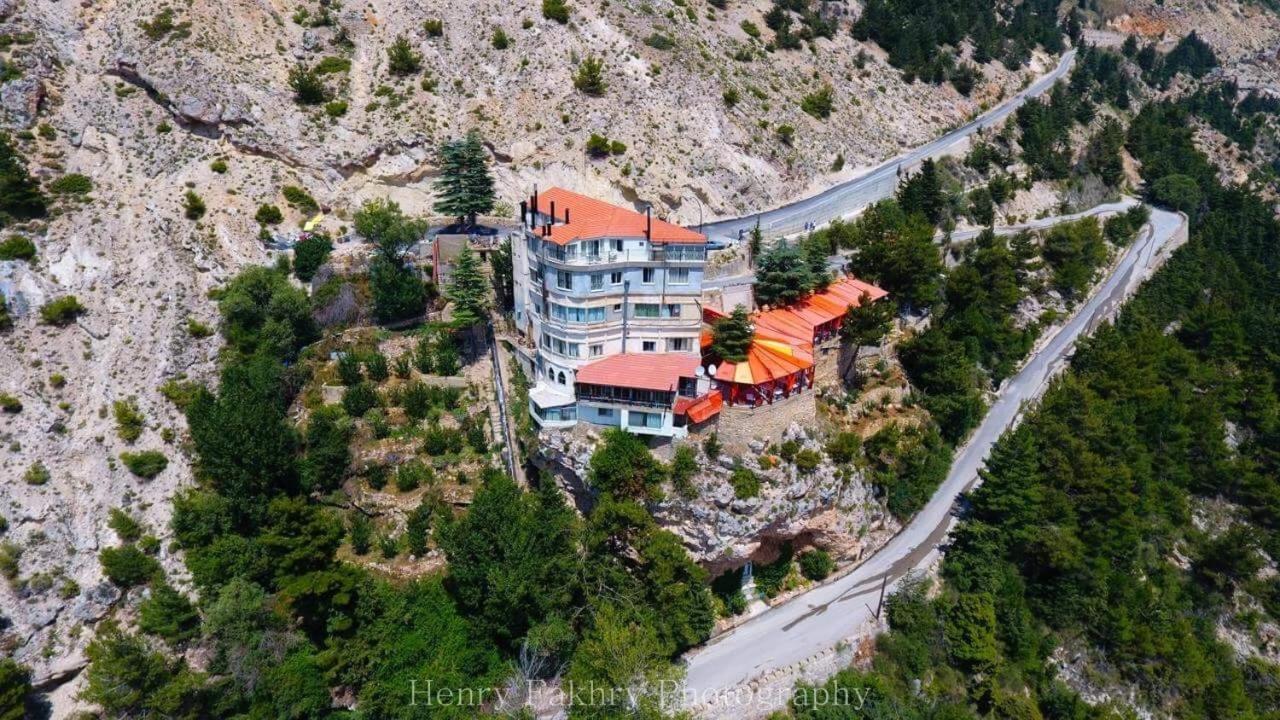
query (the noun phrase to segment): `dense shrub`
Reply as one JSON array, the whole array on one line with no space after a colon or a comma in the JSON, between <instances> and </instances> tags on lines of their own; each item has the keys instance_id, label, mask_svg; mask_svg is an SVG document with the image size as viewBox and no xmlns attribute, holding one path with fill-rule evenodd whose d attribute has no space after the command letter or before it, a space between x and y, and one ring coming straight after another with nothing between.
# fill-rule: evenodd
<instances>
[{"instance_id":1,"label":"dense shrub","mask_svg":"<svg viewBox=\"0 0 1280 720\"><path fill-rule=\"evenodd\" d=\"M121 454L121 459L130 472L139 477L150 479L154 478L168 466L168 458L160 451L148 450L139 452L126 452Z\"/></svg>"},{"instance_id":2,"label":"dense shrub","mask_svg":"<svg viewBox=\"0 0 1280 720\"><path fill-rule=\"evenodd\" d=\"M75 321L77 317L86 312L87 308L80 304L75 296L69 295L56 298L42 306L40 310L41 321L47 324L57 326L65 326Z\"/></svg>"},{"instance_id":3,"label":"dense shrub","mask_svg":"<svg viewBox=\"0 0 1280 720\"><path fill-rule=\"evenodd\" d=\"M829 553L821 549L813 549L800 554L797 559L800 570L803 576L812 581L820 581L828 577L835 568L835 564Z\"/></svg>"},{"instance_id":4,"label":"dense shrub","mask_svg":"<svg viewBox=\"0 0 1280 720\"><path fill-rule=\"evenodd\" d=\"M104 573L110 581L121 587L127 588L146 583L162 575L159 563L132 544L114 548L106 548L101 551L99 557Z\"/></svg>"},{"instance_id":5,"label":"dense shrub","mask_svg":"<svg viewBox=\"0 0 1280 720\"><path fill-rule=\"evenodd\" d=\"M34 260L36 253L36 246L30 238L19 235L11 235L0 243L0 260Z\"/></svg>"}]
</instances>

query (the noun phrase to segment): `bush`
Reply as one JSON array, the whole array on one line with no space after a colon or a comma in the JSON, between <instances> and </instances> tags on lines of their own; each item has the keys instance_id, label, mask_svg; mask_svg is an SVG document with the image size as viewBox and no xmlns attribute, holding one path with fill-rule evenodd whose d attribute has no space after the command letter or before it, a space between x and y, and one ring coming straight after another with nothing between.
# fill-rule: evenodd
<instances>
[{"instance_id":1,"label":"bush","mask_svg":"<svg viewBox=\"0 0 1280 720\"><path fill-rule=\"evenodd\" d=\"M117 435L128 443L132 443L140 437L145 426L145 417L138 408L134 400L125 400L115 401L113 405L113 412L117 427Z\"/></svg>"},{"instance_id":2,"label":"bush","mask_svg":"<svg viewBox=\"0 0 1280 720\"><path fill-rule=\"evenodd\" d=\"M719 457L722 447L718 437L718 433L713 431L706 439L703 444L703 450L709 460L714 461Z\"/></svg>"},{"instance_id":3,"label":"bush","mask_svg":"<svg viewBox=\"0 0 1280 720\"><path fill-rule=\"evenodd\" d=\"M698 468L696 456L692 446L682 444L676 448L671 465L670 472L673 485L679 495L684 498L688 499L696 496L696 490L691 481Z\"/></svg>"},{"instance_id":4,"label":"bush","mask_svg":"<svg viewBox=\"0 0 1280 720\"><path fill-rule=\"evenodd\" d=\"M790 146L794 143L795 128L789 124L781 124L776 129L776 134L779 140L786 146Z\"/></svg>"},{"instance_id":5,"label":"bush","mask_svg":"<svg viewBox=\"0 0 1280 720\"><path fill-rule=\"evenodd\" d=\"M24 475L24 482L29 485L40 486L47 484L51 478L51 476L48 470L41 461L37 461L30 465Z\"/></svg>"},{"instance_id":6,"label":"bush","mask_svg":"<svg viewBox=\"0 0 1280 720\"><path fill-rule=\"evenodd\" d=\"M261 204L255 215L255 219L259 224L266 225L273 225L278 224L283 221L283 213L277 206L270 204Z\"/></svg>"},{"instance_id":7,"label":"bush","mask_svg":"<svg viewBox=\"0 0 1280 720\"><path fill-rule=\"evenodd\" d=\"M404 492L409 492L423 486L431 484L434 480L434 474L431 469L419 461L413 460L400 465L397 469L395 482L397 490Z\"/></svg>"},{"instance_id":8,"label":"bush","mask_svg":"<svg viewBox=\"0 0 1280 720\"><path fill-rule=\"evenodd\" d=\"M782 546L780 556L772 563L755 566L754 576L757 589L766 597L773 598L785 589L786 581L793 568L793 548L789 542Z\"/></svg>"},{"instance_id":9,"label":"bush","mask_svg":"<svg viewBox=\"0 0 1280 720\"><path fill-rule=\"evenodd\" d=\"M669 36L655 31L644 40L645 44L655 49L664 51L672 49L675 44L674 40Z\"/></svg>"},{"instance_id":10,"label":"bush","mask_svg":"<svg viewBox=\"0 0 1280 720\"><path fill-rule=\"evenodd\" d=\"M184 214L187 219L194 220L198 220L204 216L206 212L206 205L200 196L192 190L189 190L185 193L183 202Z\"/></svg>"},{"instance_id":11,"label":"bush","mask_svg":"<svg viewBox=\"0 0 1280 720\"><path fill-rule=\"evenodd\" d=\"M138 521L120 508L110 508L107 526L116 533L120 540L127 542L134 542L142 536L142 526Z\"/></svg>"},{"instance_id":12,"label":"bush","mask_svg":"<svg viewBox=\"0 0 1280 720\"><path fill-rule=\"evenodd\" d=\"M321 265L326 262L332 251L333 245L329 237L324 234L309 234L303 236L294 247L294 275L303 282L310 282Z\"/></svg>"},{"instance_id":13,"label":"bush","mask_svg":"<svg viewBox=\"0 0 1280 720\"><path fill-rule=\"evenodd\" d=\"M221 159L215 159L210 165L210 170L218 174L224 174L227 172L228 166L225 160Z\"/></svg>"},{"instance_id":14,"label":"bush","mask_svg":"<svg viewBox=\"0 0 1280 720\"><path fill-rule=\"evenodd\" d=\"M40 312L42 322L49 325L60 326L65 326L75 321L77 317L88 310L80 304L75 296L69 295L57 298L41 307Z\"/></svg>"},{"instance_id":15,"label":"bush","mask_svg":"<svg viewBox=\"0 0 1280 720\"><path fill-rule=\"evenodd\" d=\"M183 595L166 583L161 583L151 591L151 595L140 605L138 626L143 632L160 637L171 643L178 643L194 638L198 634L200 618L191 602Z\"/></svg>"},{"instance_id":16,"label":"bush","mask_svg":"<svg viewBox=\"0 0 1280 720\"><path fill-rule=\"evenodd\" d=\"M89 177L78 173L72 173L61 177L49 184L49 191L56 195L85 195L93 190L93 182Z\"/></svg>"},{"instance_id":17,"label":"bush","mask_svg":"<svg viewBox=\"0 0 1280 720\"><path fill-rule=\"evenodd\" d=\"M146 479L152 479L165 470L169 462L164 454L158 451L149 450L138 452L123 452L120 457L125 466L136 476Z\"/></svg>"},{"instance_id":18,"label":"bush","mask_svg":"<svg viewBox=\"0 0 1280 720\"><path fill-rule=\"evenodd\" d=\"M296 186L287 185L281 188L281 192L286 201L292 206L307 214L312 214L318 211L319 207L314 198L304 189Z\"/></svg>"},{"instance_id":19,"label":"bush","mask_svg":"<svg viewBox=\"0 0 1280 720\"><path fill-rule=\"evenodd\" d=\"M0 544L0 575L9 580L14 580L18 577L20 570L19 563L24 550L18 545L10 541L6 541Z\"/></svg>"},{"instance_id":20,"label":"bush","mask_svg":"<svg viewBox=\"0 0 1280 720\"><path fill-rule=\"evenodd\" d=\"M367 411L377 406L379 402L377 394L371 383L363 381L347 388L343 395L342 404L348 415L354 418L362 417Z\"/></svg>"},{"instance_id":21,"label":"bush","mask_svg":"<svg viewBox=\"0 0 1280 720\"><path fill-rule=\"evenodd\" d=\"M115 548L107 548L101 551L99 558L105 574L110 581L120 587L127 588L146 583L162 574L159 562L144 553L133 544Z\"/></svg>"},{"instance_id":22,"label":"bush","mask_svg":"<svg viewBox=\"0 0 1280 720\"><path fill-rule=\"evenodd\" d=\"M24 260L31 261L36 257L36 247L32 240L26 237L18 235L12 235L0 243L0 260Z\"/></svg>"},{"instance_id":23,"label":"bush","mask_svg":"<svg viewBox=\"0 0 1280 720\"><path fill-rule=\"evenodd\" d=\"M26 715L24 709L27 698L33 691L30 681L31 675L28 669L9 658L2 658L0 662L0 720L22 720Z\"/></svg>"},{"instance_id":24,"label":"bush","mask_svg":"<svg viewBox=\"0 0 1280 720\"><path fill-rule=\"evenodd\" d=\"M402 76L417 73L421 67L422 56L414 51L406 37L399 34L387 51L389 71L393 74Z\"/></svg>"},{"instance_id":25,"label":"bush","mask_svg":"<svg viewBox=\"0 0 1280 720\"><path fill-rule=\"evenodd\" d=\"M359 511L353 511L349 524L349 535L353 553L359 556L367 554L371 546L373 530L373 525L369 518Z\"/></svg>"},{"instance_id":26,"label":"bush","mask_svg":"<svg viewBox=\"0 0 1280 720\"><path fill-rule=\"evenodd\" d=\"M804 449L797 452L794 459L797 469L804 473L811 473L818 467L821 461L821 455L816 451L809 449Z\"/></svg>"},{"instance_id":27,"label":"bush","mask_svg":"<svg viewBox=\"0 0 1280 720\"><path fill-rule=\"evenodd\" d=\"M6 393L0 393L0 410L6 413L15 414L22 411L23 405L19 398Z\"/></svg>"},{"instance_id":28,"label":"bush","mask_svg":"<svg viewBox=\"0 0 1280 720\"><path fill-rule=\"evenodd\" d=\"M193 318L188 318L186 326L186 331L191 337L199 339L210 337L214 332L213 328Z\"/></svg>"},{"instance_id":29,"label":"bush","mask_svg":"<svg viewBox=\"0 0 1280 720\"><path fill-rule=\"evenodd\" d=\"M324 106L324 113L331 118L336 118L344 116L347 113L349 105L346 101L338 100L327 102Z\"/></svg>"},{"instance_id":30,"label":"bush","mask_svg":"<svg viewBox=\"0 0 1280 720\"><path fill-rule=\"evenodd\" d=\"M727 107L732 108L740 101L740 94L736 88L728 88L723 92L722 97L723 101Z\"/></svg>"},{"instance_id":31,"label":"bush","mask_svg":"<svg viewBox=\"0 0 1280 720\"><path fill-rule=\"evenodd\" d=\"M585 146L588 154L599 159L608 156L610 151L610 145L609 141L606 137L592 132Z\"/></svg>"},{"instance_id":32,"label":"bush","mask_svg":"<svg viewBox=\"0 0 1280 720\"><path fill-rule=\"evenodd\" d=\"M361 382L362 376L360 359L354 350L346 350L339 358L336 364L338 375L342 384L348 386L353 386ZM357 418L364 413L353 415Z\"/></svg>"},{"instance_id":33,"label":"bush","mask_svg":"<svg viewBox=\"0 0 1280 720\"><path fill-rule=\"evenodd\" d=\"M829 84L817 91L808 94L802 99L801 108L804 112L818 119L828 119L833 109L833 89Z\"/></svg>"},{"instance_id":34,"label":"bush","mask_svg":"<svg viewBox=\"0 0 1280 720\"><path fill-rule=\"evenodd\" d=\"M316 73L322 75L326 74L345 73L349 72L351 67L351 61L347 58L336 56L326 56L317 63L314 69Z\"/></svg>"},{"instance_id":35,"label":"bush","mask_svg":"<svg viewBox=\"0 0 1280 720\"><path fill-rule=\"evenodd\" d=\"M747 468L739 467L734 470L730 478L730 483L734 489L735 497L742 499L746 499L758 497L760 492L760 482L758 476L753 472Z\"/></svg>"},{"instance_id":36,"label":"bush","mask_svg":"<svg viewBox=\"0 0 1280 720\"><path fill-rule=\"evenodd\" d=\"M605 66L603 60L595 56L588 56L582 60L574 76L574 85L577 90L591 96L603 96L608 86L604 78L604 70Z\"/></svg>"},{"instance_id":37,"label":"bush","mask_svg":"<svg viewBox=\"0 0 1280 720\"><path fill-rule=\"evenodd\" d=\"M828 577L835 568L835 564L829 553L820 549L813 549L799 555L798 562L801 573L806 578L813 581L820 581Z\"/></svg>"},{"instance_id":38,"label":"bush","mask_svg":"<svg viewBox=\"0 0 1280 720\"><path fill-rule=\"evenodd\" d=\"M510 40L508 36L501 27L495 27L492 34L491 42L494 49L501 50L507 49L510 45Z\"/></svg>"},{"instance_id":39,"label":"bush","mask_svg":"<svg viewBox=\"0 0 1280 720\"><path fill-rule=\"evenodd\" d=\"M544 18L552 20L563 25L568 23L570 11L568 6L565 0L542 0L542 14Z\"/></svg>"},{"instance_id":40,"label":"bush","mask_svg":"<svg viewBox=\"0 0 1280 720\"><path fill-rule=\"evenodd\" d=\"M288 76L288 85L294 92L295 103L305 105L318 105L324 103L328 98L328 91L318 73L304 64L299 63L290 70Z\"/></svg>"},{"instance_id":41,"label":"bush","mask_svg":"<svg viewBox=\"0 0 1280 720\"><path fill-rule=\"evenodd\" d=\"M430 37L440 37L443 33L443 21L439 19L429 19L424 21L423 26L424 32Z\"/></svg>"},{"instance_id":42,"label":"bush","mask_svg":"<svg viewBox=\"0 0 1280 720\"><path fill-rule=\"evenodd\" d=\"M860 436L853 432L839 432L829 440L826 447L826 452L835 464L846 464L853 461L860 453L862 444Z\"/></svg>"}]
</instances>

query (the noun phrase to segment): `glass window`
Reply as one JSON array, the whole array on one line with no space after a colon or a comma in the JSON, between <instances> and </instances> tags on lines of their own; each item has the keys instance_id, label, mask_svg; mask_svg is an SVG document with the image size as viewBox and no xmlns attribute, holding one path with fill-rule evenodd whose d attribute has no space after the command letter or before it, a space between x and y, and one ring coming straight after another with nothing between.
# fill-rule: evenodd
<instances>
[{"instance_id":1,"label":"glass window","mask_svg":"<svg viewBox=\"0 0 1280 720\"><path fill-rule=\"evenodd\" d=\"M642 268L642 284L651 284L654 282L655 272L655 268Z\"/></svg>"},{"instance_id":2,"label":"glass window","mask_svg":"<svg viewBox=\"0 0 1280 720\"><path fill-rule=\"evenodd\" d=\"M668 317L677 318L681 316L681 304L666 304L666 312L665 316Z\"/></svg>"},{"instance_id":3,"label":"glass window","mask_svg":"<svg viewBox=\"0 0 1280 720\"><path fill-rule=\"evenodd\" d=\"M564 290L572 290L572 273L557 270L557 288Z\"/></svg>"},{"instance_id":4,"label":"glass window","mask_svg":"<svg viewBox=\"0 0 1280 720\"><path fill-rule=\"evenodd\" d=\"M637 303L634 307L634 316L642 318L655 318L659 317L659 305L655 303Z\"/></svg>"},{"instance_id":5,"label":"glass window","mask_svg":"<svg viewBox=\"0 0 1280 720\"><path fill-rule=\"evenodd\" d=\"M623 239L612 239L608 242L610 242L611 247L614 252L623 252Z\"/></svg>"},{"instance_id":6,"label":"glass window","mask_svg":"<svg viewBox=\"0 0 1280 720\"><path fill-rule=\"evenodd\" d=\"M586 322L603 322L606 318L606 310L602 307L593 307L587 309L587 313Z\"/></svg>"},{"instance_id":7,"label":"glass window","mask_svg":"<svg viewBox=\"0 0 1280 720\"><path fill-rule=\"evenodd\" d=\"M601 291L604 287L604 275L600 273L593 273L590 277L590 289L593 291Z\"/></svg>"},{"instance_id":8,"label":"glass window","mask_svg":"<svg viewBox=\"0 0 1280 720\"><path fill-rule=\"evenodd\" d=\"M658 413L632 411L628 413L628 425L632 427L660 428L662 424L662 415Z\"/></svg>"},{"instance_id":9,"label":"glass window","mask_svg":"<svg viewBox=\"0 0 1280 720\"><path fill-rule=\"evenodd\" d=\"M684 285L689 283L689 278L690 276L688 268L673 268L668 270L668 283L675 285Z\"/></svg>"},{"instance_id":10,"label":"glass window","mask_svg":"<svg viewBox=\"0 0 1280 720\"><path fill-rule=\"evenodd\" d=\"M589 357L599 357L603 355L603 344L590 344L589 347Z\"/></svg>"},{"instance_id":11,"label":"glass window","mask_svg":"<svg viewBox=\"0 0 1280 720\"><path fill-rule=\"evenodd\" d=\"M689 352L692 348L692 343L690 338L672 338L668 340L668 350L674 352Z\"/></svg>"},{"instance_id":12,"label":"glass window","mask_svg":"<svg viewBox=\"0 0 1280 720\"><path fill-rule=\"evenodd\" d=\"M623 273L620 271L615 271L610 273L610 283L613 285L621 285L623 282Z\"/></svg>"},{"instance_id":13,"label":"glass window","mask_svg":"<svg viewBox=\"0 0 1280 720\"><path fill-rule=\"evenodd\" d=\"M643 352L656 352L656 341L642 341L642 348Z\"/></svg>"},{"instance_id":14,"label":"glass window","mask_svg":"<svg viewBox=\"0 0 1280 720\"><path fill-rule=\"evenodd\" d=\"M598 408L597 411L599 417L604 418L612 418L614 414L614 410L611 408Z\"/></svg>"}]
</instances>

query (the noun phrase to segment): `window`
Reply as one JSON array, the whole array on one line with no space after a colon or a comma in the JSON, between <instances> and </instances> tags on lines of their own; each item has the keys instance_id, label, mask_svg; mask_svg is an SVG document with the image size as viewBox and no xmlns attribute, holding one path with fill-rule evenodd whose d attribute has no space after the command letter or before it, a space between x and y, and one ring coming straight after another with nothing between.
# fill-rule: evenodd
<instances>
[{"instance_id":1,"label":"window","mask_svg":"<svg viewBox=\"0 0 1280 720\"><path fill-rule=\"evenodd\" d=\"M614 410L611 408L597 408L597 413L600 418L612 418L614 415Z\"/></svg>"},{"instance_id":2,"label":"window","mask_svg":"<svg viewBox=\"0 0 1280 720\"><path fill-rule=\"evenodd\" d=\"M600 254L600 240L590 240L585 245L586 255L588 258L597 259Z\"/></svg>"},{"instance_id":3,"label":"window","mask_svg":"<svg viewBox=\"0 0 1280 720\"><path fill-rule=\"evenodd\" d=\"M590 287L591 291L602 291L604 288L604 276L600 273L593 273L590 277Z\"/></svg>"},{"instance_id":4,"label":"window","mask_svg":"<svg viewBox=\"0 0 1280 720\"><path fill-rule=\"evenodd\" d=\"M606 320L606 310L602 307L593 307L587 309L586 322L602 322Z\"/></svg>"},{"instance_id":5,"label":"window","mask_svg":"<svg viewBox=\"0 0 1280 720\"><path fill-rule=\"evenodd\" d=\"M562 385L566 384L566 377L565 372L561 371L558 376L558 382Z\"/></svg>"},{"instance_id":6,"label":"window","mask_svg":"<svg viewBox=\"0 0 1280 720\"><path fill-rule=\"evenodd\" d=\"M610 283L613 285L621 285L623 282L623 273L620 271L615 271L610 273Z\"/></svg>"},{"instance_id":7,"label":"window","mask_svg":"<svg viewBox=\"0 0 1280 720\"><path fill-rule=\"evenodd\" d=\"M642 352L656 352L656 341L642 341Z\"/></svg>"},{"instance_id":8,"label":"window","mask_svg":"<svg viewBox=\"0 0 1280 720\"><path fill-rule=\"evenodd\" d=\"M613 311L619 313L622 311L622 303L618 303L613 305Z\"/></svg>"},{"instance_id":9,"label":"window","mask_svg":"<svg viewBox=\"0 0 1280 720\"><path fill-rule=\"evenodd\" d=\"M660 428L662 425L662 415L658 413L631 411L628 414L628 425L632 427L655 428Z\"/></svg>"},{"instance_id":10,"label":"window","mask_svg":"<svg viewBox=\"0 0 1280 720\"><path fill-rule=\"evenodd\" d=\"M664 307L666 311L664 316L667 317L677 318L681 316L681 304L668 304Z\"/></svg>"},{"instance_id":11,"label":"window","mask_svg":"<svg viewBox=\"0 0 1280 720\"><path fill-rule=\"evenodd\" d=\"M623 252L623 239L612 239L609 241L612 251L617 252Z\"/></svg>"},{"instance_id":12,"label":"window","mask_svg":"<svg viewBox=\"0 0 1280 720\"><path fill-rule=\"evenodd\" d=\"M655 318L659 317L659 305L655 303L637 303L634 307L634 316L640 318Z\"/></svg>"},{"instance_id":13,"label":"window","mask_svg":"<svg viewBox=\"0 0 1280 720\"><path fill-rule=\"evenodd\" d=\"M655 268L643 268L642 273L642 284L654 284Z\"/></svg>"},{"instance_id":14,"label":"window","mask_svg":"<svg viewBox=\"0 0 1280 720\"><path fill-rule=\"evenodd\" d=\"M690 338L672 338L667 340L667 349L671 352L688 352L692 350L692 342Z\"/></svg>"},{"instance_id":15,"label":"window","mask_svg":"<svg viewBox=\"0 0 1280 720\"><path fill-rule=\"evenodd\" d=\"M590 344L589 347L589 357L599 357L603 355L603 344Z\"/></svg>"},{"instance_id":16,"label":"window","mask_svg":"<svg viewBox=\"0 0 1280 720\"><path fill-rule=\"evenodd\" d=\"M689 268L673 268L668 270L668 283L674 285L685 285L689 283Z\"/></svg>"},{"instance_id":17,"label":"window","mask_svg":"<svg viewBox=\"0 0 1280 720\"><path fill-rule=\"evenodd\" d=\"M557 280L556 284L558 289L567 290L572 290L572 274L568 272L557 270Z\"/></svg>"}]
</instances>

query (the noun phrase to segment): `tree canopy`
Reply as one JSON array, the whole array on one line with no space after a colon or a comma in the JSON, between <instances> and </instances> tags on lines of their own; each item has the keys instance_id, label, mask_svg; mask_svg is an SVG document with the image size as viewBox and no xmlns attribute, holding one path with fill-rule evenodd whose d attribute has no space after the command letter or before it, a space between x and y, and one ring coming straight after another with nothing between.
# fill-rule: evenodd
<instances>
[{"instance_id":1,"label":"tree canopy","mask_svg":"<svg viewBox=\"0 0 1280 720\"><path fill-rule=\"evenodd\" d=\"M434 185L438 196L435 206L437 212L455 217L473 226L477 215L493 210L495 199L493 180L488 165L488 154L477 131L471 131L464 137L446 142L441 146L439 158L441 174Z\"/></svg>"}]
</instances>

